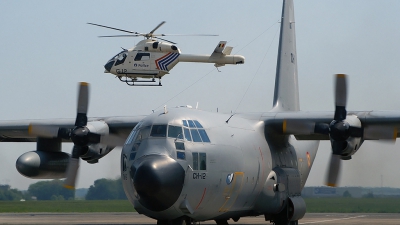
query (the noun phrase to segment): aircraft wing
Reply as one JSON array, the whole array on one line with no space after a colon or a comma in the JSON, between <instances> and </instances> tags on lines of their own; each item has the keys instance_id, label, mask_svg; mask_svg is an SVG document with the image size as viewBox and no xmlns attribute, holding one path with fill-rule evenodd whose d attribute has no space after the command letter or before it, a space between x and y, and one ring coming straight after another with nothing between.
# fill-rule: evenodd
<instances>
[{"instance_id":1,"label":"aircraft wing","mask_svg":"<svg viewBox=\"0 0 400 225\"><path fill-rule=\"evenodd\" d=\"M334 112L301 112L282 112L276 113L272 112L264 113L260 118L266 123L266 132L274 132L272 133L287 135L292 134L299 140L329 140L329 134L325 132L321 132L321 127L327 127L333 120L334 116ZM400 111L355 111L347 113L347 118L352 117L358 118L361 123L359 131L363 140L395 139L400 137L400 133L396 131L400 129Z\"/></svg>"},{"instance_id":2,"label":"aircraft wing","mask_svg":"<svg viewBox=\"0 0 400 225\"><path fill-rule=\"evenodd\" d=\"M36 137L29 135L28 131L30 123L55 126L59 127L72 128L74 127L75 119L49 119L47 120L29 120L7 121L0 121L0 142L36 142ZM137 116L133 117L108 117L88 118L88 122L97 121L104 121L108 125L109 129L109 133L119 136L121 138L126 139L129 134L136 124L142 120L146 116Z\"/></svg>"}]
</instances>

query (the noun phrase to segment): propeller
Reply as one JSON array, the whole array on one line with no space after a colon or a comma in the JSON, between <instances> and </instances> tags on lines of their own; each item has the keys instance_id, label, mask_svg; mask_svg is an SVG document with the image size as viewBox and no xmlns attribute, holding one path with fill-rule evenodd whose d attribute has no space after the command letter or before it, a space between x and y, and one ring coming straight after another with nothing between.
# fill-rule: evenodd
<instances>
[{"instance_id":1,"label":"propeller","mask_svg":"<svg viewBox=\"0 0 400 225\"><path fill-rule=\"evenodd\" d=\"M116 35L98 36L101 37L135 37L142 36L148 39L155 37L158 39L168 42L172 43L173 44L177 44L173 42L165 39L159 38L161 36L217 36L219 35L209 34L154 34L154 32L167 22L163 21L159 24L152 30L148 33L141 33L133 31L130 31L122 29L111 27L93 23L87 23L87 24L101 27L115 30L127 33L130 33L130 35Z\"/></svg>"},{"instance_id":2,"label":"propeller","mask_svg":"<svg viewBox=\"0 0 400 225\"><path fill-rule=\"evenodd\" d=\"M88 150L88 145L93 144L109 142L112 142L114 146L121 145L119 139L117 142L116 138L111 135L103 136L99 134L91 132L87 127L87 116L89 97L89 84L82 81L79 85L77 108L77 114L74 128L67 128L48 125L30 124L28 130L29 134L41 137L54 138L60 138L72 141L74 144L66 173L66 179L64 182L64 187L74 190L76 181L80 161L79 158L80 156L85 154Z\"/></svg>"},{"instance_id":3,"label":"propeller","mask_svg":"<svg viewBox=\"0 0 400 225\"><path fill-rule=\"evenodd\" d=\"M332 153L328 169L328 173L326 183L329 186L335 187L337 183L340 171L341 163L341 157L343 150L345 150L347 146L347 139L350 137L362 137L363 133L363 128L351 126L347 121L346 123L347 112L346 108L347 102L347 79L345 74L337 74L335 77L335 111L333 121L329 125L322 123L317 123L315 127L315 132L323 134L329 134L331 142Z\"/></svg>"}]
</instances>

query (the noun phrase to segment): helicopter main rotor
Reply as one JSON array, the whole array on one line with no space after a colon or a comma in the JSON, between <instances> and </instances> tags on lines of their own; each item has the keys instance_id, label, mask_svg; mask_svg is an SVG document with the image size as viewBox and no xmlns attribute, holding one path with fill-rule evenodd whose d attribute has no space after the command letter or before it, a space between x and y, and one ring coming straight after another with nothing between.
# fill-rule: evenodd
<instances>
[{"instance_id":1,"label":"helicopter main rotor","mask_svg":"<svg viewBox=\"0 0 400 225\"><path fill-rule=\"evenodd\" d=\"M148 33L141 33L133 31L130 31L122 29L106 26L98 24L91 23L87 23L87 24L101 27L115 30L127 33L130 33L130 35L118 35L98 36L100 37L135 37L142 36L146 38L146 39L155 38L174 44L177 44L173 42L159 37L162 36L217 36L219 35L207 34L154 34L154 32L158 29L164 24L167 22L165 21L163 21L159 24L152 30Z\"/></svg>"}]
</instances>

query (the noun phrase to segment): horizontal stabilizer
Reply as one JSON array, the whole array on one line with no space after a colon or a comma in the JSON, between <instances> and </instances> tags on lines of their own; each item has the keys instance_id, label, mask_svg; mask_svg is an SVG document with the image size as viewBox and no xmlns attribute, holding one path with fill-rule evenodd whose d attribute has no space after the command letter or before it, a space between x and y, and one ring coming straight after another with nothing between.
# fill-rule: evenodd
<instances>
[{"instance_id":1,"label":"horizontal stabilizer","mask_svg":"<svg viewBox=\"0 0 400 225\"><path fill-rule=\"evenodd\" d=\"M230 55L232 51L233 47L229 46L226 46L226 47L223 51L222 53L225 55Z\"/></svg>"}]
</instances>

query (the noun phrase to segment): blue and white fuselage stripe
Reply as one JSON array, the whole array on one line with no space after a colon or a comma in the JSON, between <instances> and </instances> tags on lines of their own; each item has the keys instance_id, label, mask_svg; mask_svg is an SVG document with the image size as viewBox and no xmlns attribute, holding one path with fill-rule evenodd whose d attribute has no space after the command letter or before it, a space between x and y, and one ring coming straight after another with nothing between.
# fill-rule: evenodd
<instances>
[{"instance_id":1,"label":"blue and white fuselage stripe","mask_svg":"<svg viewBox=\"0 0 400 225\"><path fill-rule=\"evenodd\" d=\"M168 65L169 65L178 58L180 54L178 53L170 53L169 55L159 61L157 61L158 66L160 70L168 71Z\"/></svg>"}]
</instances>

